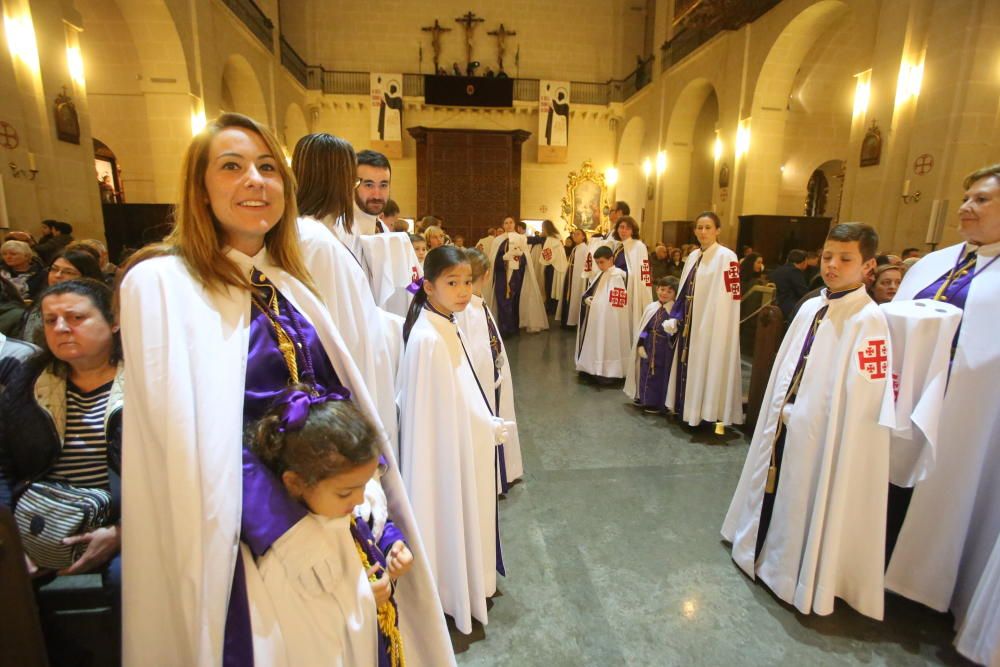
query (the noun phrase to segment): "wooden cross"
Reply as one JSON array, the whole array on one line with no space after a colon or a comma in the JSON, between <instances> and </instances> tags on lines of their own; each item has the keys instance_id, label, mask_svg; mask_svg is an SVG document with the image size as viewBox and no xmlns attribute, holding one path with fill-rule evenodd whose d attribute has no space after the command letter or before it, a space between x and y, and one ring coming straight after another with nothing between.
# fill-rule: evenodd
<instances>
[{"instance_id":1,"label":"wooden cross","mask_svg":"<svg viewBox=\"0 0 1000 667\"><path fill-rule=\"evenodd\" d=\"M433 26L422 27L421 30L432 34L432 45L434 70L435 75L438 71L439 67L439 59L441 48L441 44L440 37L442 33L451 31L451 29L440 26L438 19L436 19Z\"/></svg>"},{"instance_id":2,"label":"wooden cross","mask_svg":"<svg viewBox=\"0 0 1000 667\"><path fill-rule=\"evenodd\" d=\"M501 23L498 29L488 32L488 34L497 38L498 60L498 66L500 71L503 72L504 68L503 62L506 49L505 41L506 37L515 36L517 35L516 31L508 31L505 27L503 23Z\"/></svg>"},{"instance_id":3,"label":"wooden cross","mask_svg":"<svg viewBox=\"0 0 1000 667\"><path fill-rule=\"evenodd\" d=\"M457 23L461 24L465 27L467 52L467 64L472 63L472 55L473 45L472 38L474 30L476 24L484 22L486 20L477 16L471 10L461 17L454 19Z\"/></svg>"}]
</instances>

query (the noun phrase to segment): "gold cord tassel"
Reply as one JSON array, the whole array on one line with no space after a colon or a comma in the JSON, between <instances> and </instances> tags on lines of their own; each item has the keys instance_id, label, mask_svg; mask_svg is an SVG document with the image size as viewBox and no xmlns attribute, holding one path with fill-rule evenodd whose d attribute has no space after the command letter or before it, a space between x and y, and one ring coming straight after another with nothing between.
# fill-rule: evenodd
<instances>
[{"instance_id":1,"label":"gold cord tassel","mask_svg":"<svg viewBox=\"0 0 1000 667\"><path fill-rule=\"evenodd\" d=\"M397 611L391 599L377 607L377 622L380 630L387 638L389 642L390 664L394 667L405 667L405 659L403 654L401 633L397 623ZM367 573L372 565L360 544L355 538L354 542L364 569ZM368 580L372 582L377 580L377 575L371 575ZM355 524L355 519L352 515L351 521L353 527Z\"/></svg>"}]
</instances>

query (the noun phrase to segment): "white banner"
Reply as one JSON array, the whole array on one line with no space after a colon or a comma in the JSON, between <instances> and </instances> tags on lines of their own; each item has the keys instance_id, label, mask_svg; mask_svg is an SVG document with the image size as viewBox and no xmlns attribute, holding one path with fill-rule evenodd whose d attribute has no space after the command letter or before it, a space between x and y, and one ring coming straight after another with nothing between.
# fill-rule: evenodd
<instances>
[{"instance_id":1,"label":"white banner","mask_svg":"<svg viewBox=\"0 0 1000 667\"><path fill-rule=\"evenodd\" d=\"M563 81L552 81L542 80L539 86L539 129L538 134L539 162L565 162L568 144L570 107L570 83Z\"/></svg>"},{"instance_id":2,"label":"white banner","mask_svg":"<svg viewBox=\"0 0 1000 667\"><path fill-rule=\"evenodd\" d=\"M373 149L383 153L390 157L402 157L402 120L403 104L402 87L403 75L398 73L370 73L370 137Z\"/></svg>"}]
</instances>

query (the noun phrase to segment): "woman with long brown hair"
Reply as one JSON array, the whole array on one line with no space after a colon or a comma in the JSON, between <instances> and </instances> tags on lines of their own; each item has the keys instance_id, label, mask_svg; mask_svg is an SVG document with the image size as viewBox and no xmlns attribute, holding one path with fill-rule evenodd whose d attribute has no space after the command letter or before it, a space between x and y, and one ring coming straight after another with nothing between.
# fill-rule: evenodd
<instances>
[{"instance_id":1,"label":"woman with long brown hair","mask_svg":"<svg viewBox=\"0 0 1000 667\"><path fill-rule=\"evenodd\" d=\"M276 594L318 581L314 594L336 595L348 588L369 601L362 562L340 557L357 551L350 531L325 531L243 444L244 427L262 416L291 383L308 383L314 396L349 396L373 420L378 416L358 370L317 294L298 242L294 178L271 131L240 114L223 114L192 139L185 156L175 229L164 245L134 257L120 289L129 407L124 416L123 477L130 480L123 490L124 664L245 665L284 664L287 660ZM272 547L297 555L295 572L286 571L287 580L262 580L254 559ZM341 648L318 636L313 646L316 662L333 663ZM375 643L371 627L357 627L352 647L369 651L374 665ZM391 448L382 441L390 485L399 480Z\"/></svg>"}]
</instances>

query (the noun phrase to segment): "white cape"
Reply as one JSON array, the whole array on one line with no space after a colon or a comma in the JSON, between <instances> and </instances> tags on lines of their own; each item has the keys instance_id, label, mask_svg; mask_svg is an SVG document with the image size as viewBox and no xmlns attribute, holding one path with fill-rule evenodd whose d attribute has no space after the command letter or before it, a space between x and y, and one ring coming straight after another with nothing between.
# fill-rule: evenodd
<instances>
[{"instance_id":1,"label":"white cape","mask_svg":"<svg viewBox=\"0 0 1000 667\"><path fill-rule=\"evenodd\" d=\"M731 250L716 243L703 253L701 249L694 249L685 262L680 283L682 288L698 258L702 258L697 270L691 319L687 382L682 419L690 425L697 426L702 421L721 422L727 425L743 423L741 362L739 348L740 292L739 265L736 256ZM673 411L678 362L681 354L679 348L674 355L665 406Z\"/></svg>"},{"instance_id":2,"label":"white cape","mask_svg":"<svg viewBox=\"0 0 1000 667\"><path fill-rule=\"evenodd\" d=\"M423 275L422 267L418 260L409 237L405 232L361 235L360 242L365 260L368 265L372 291L376 303L379 307L404 319L413 295L406 289Z\"/></svg>"},{"instance_id":3,"label":"white cape","mask_svg":"<svg viewBox=\"0 0 1000 667\"><path fill-rule=\"evenodd\" d=\"M179 257L159 257L142 262L130 272L121 286L121 313L129 407L123 415L123 552L130 555L123 560L123 662L127 666L152 664L214 666L222 663L224 625L236 558L239 554L242 478L243 402L251 309L249 292L241 290L210 291L193 278ZM391 445L383 439L382 452L390 467L382 479L393 518L408 538L415 565L396 590L407 661L424 665L455 664L450 640L427 565L427 560ZM252 259L231 251L230 256L248 271L253 263L314 326L341 382L351 390L356 404L378 423L378 412L345 344L323 304L299 282L271 263L265 252ZM284 649L274 612L252 559L244 557L258 664L284 664Z\"/></svg>"},{"instance_id":4,"label":"white cape","mask_svg":"<svg viewBox=\"0 0 1000 667\"><path fill-rule=\"evenodd\" d=\"M640 322L646 307L652 302L652 280L647 248L641 240L635 239L628 239L620 244L624 246L627 268L627 285L629 296L629 309L631 322L630 329L630 337L635 338L640 330Z\"/></svg>"},{"instance_id":5,"label":"white cape","mask_svg":"<svg viewBox=\"0 0 1000 667\"><path fill-rule=\"evenodd\" d=\"M624 272L614 266L601 273L593 282L585 294L594 297L590 306L582 306L585 310L577 330L576 369L589 374L607 378L621 378L625 376L625 368L631 344L629 336L630 318L627 302L628 298Z\"/></svg>"},{"instance_id":6,"label":"white cape","mask_svg":"<svg viewBox=\"0 0 1000 667\"><path fill-rule=\"evenodd\" d=\"M547 237L541 249L539 261L543 269L542 283L544 288L544 267L553 266L553 277L550 291L542 296L546 299L561 299L562 289L565 278L568 262L562 241L556 237Z\"/></svg>"},{"instance_id":7,"label":"white cape","mask_svg":"<svg viewBox=\"0 0 1000 667\"><path fill-rule=\"evenodd\" d=\"M991 667L1000 667L1000 540L997 541L963 621L960 625L955 643L957 650L962 654L977 663Z\"/></svg>"},{"instance_id":8,"label":"white cape","mask_svg":"<svg viewBox=\"0 0 1000 667\"><path fill-rule=\"evenodd\" d=\"M459 631L468 634L472 631L471 618L487 624L487 598L496 592L496 506L495 443L492 418L478 386L475 374L465 356L457 324L424 309L411 329L400 371L401 444L400 451L403 477L413 505L415 517L422 528L429 563L444 612L452 616Z\"/></svg>"},{"instance_id":9,"label":"white cape","mask_svg":"<svg viewBox=\"0 0 1000 667\"><path fill-rule=\"evenodd\" d=\"M573 248L569 257L565 276L568 286L566 293L567 298L564 302L560 291L560 300L557 306L556 321L562 321L568 326L577 326L579 322L581 298L588 285L588 278L583 275L586 269L589 275L588 259L593 261L590 255L590 249L586 243L581 243Z\"/></svg>"},{"instance_id":10,"label":"white cape","mask_svg":"<svg viewBox=\"0 0 1000 667\"><path fill-rule=\"evenodd\" d=\"M916 486L885 578L888 589L940 611L952 610L960 624L1000 534L1000 409L1000 347L997 343L996 320L1000 307L1000 260L983 268L1000 250L1000 244L980 248L975 277L969 291L948 384L940 414L940 442L933 471ZM955 266L962 244L934 252L919 261L907 272L895 300L909 300Z\"/></svg>"},{"instance_id":11,"label":"white cape","mask_svg":"<svg viewBox=\"0 0 1000 667\"><path fill-rule=\"evenodd\" d=\"M327 219L321 222L309 217L301 217L298 222L300 245L304 260L333 322L351 354L377 407L379 417L395 450L398 442L398 420L395 401L395 381L402 350L402 319L377 307L369 288L367 279L361 265L333 231L335 227L334 221Z\"/></svg>"},{"instance_id":12,"label":"white cape","mask_svg":"<svg viewBox=\"0 0 1000 667\"><path fill-rule=\"evenodd\" d=\"M743 471L722 528L722 536L732 543L732 558L749 577L759 576L779 597L803 613L831 614L837 596L861 613L879 620L883 617L883 583L887 493L889 478L889 428L880 425L880 419L892 424L891 353L886 318L862 287L839 299L828 300L825 293L806 302L790 326L777 355ZM771 521L758 563L754 561L762 505L775 432L804 341L819 309L826 304L830 308L818 327L800 387L788 417L783 457ZM884 350L884 358L864 365L860 356Z\"/></svg>"},{"instance_id":13,"label":"white cape","mask_svg":"<svg viewBox=\"0 0 1000 667\"><path fill-rule=\"evenodd\" d=\"M501 350L498 359L500 366L500 377L496 384L500 389L500 405L496 405L496 393L494 389L494 366L487 317L491 318L499 336L499 329L491 313L487 311L484 301L481 297L474 295L465 310L455 314L469 352L475 372L488 397L494 414L515 424L508 428L508 435L503 447L508 483L523 477L523 464L514 408L513 386L509 361L502 339L500 341Z\"/></svg>"},{"instance_id":14,"label":"white cape","mask_svg":"<svg viewBox=\"0 0 1000 667\"><path fill-rule=\"evenodd\" d=\"M497 309L494 291L494 285L496 280L508 280L518 266L518 262L524 262L525 270L521 288L519 307L519 326L531 333L548 329L548 320L525 236L511 231L495 238L490 249L491 273L492 279L488 285L484 287L484 298L492 313ZM505 254L501 257L500 250L504 241L509 241Z\"/></svg>"}]
</instances>

